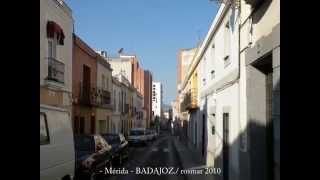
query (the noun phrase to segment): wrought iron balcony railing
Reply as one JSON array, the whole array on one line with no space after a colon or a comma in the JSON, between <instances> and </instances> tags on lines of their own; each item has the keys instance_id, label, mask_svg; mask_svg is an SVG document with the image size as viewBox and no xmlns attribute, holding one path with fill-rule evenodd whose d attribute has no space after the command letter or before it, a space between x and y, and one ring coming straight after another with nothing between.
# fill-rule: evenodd
<instances>
[{"instance_id":1,"label":"wrought iron balcony railing","mask_svg":"<svg viewBox=\"0 0 320 180\"><path fill-rule=\"evenodd\" d=\"M78 103L82 105L93 106L99 106L108 108L112 108L111 101L111 93L108 91L104 89L91 84L88 84L80 82L81 83L76 84L75 87L74 91L79 93L77 94L75 94L74 98L77 99L76 103Z\"/></svg>"},{"instance_id":2,"label":"wrought iron balcony railing","mask_svg":"<svg viewBox=\"0 0 320 180\"><path fill-rule=\"evenodd\" d=\"M64 83L64 77L65 67L64 63L61 62L51 57L49 57L48 60L48 73L47 80L58 82L60 83Z\"/></svg>"},{"instance_id":3,"label":"wrought iron balcony railing","mask_svg":"<svg viewBox=\"0 0 320 180\"><path fill-rule=\"evenodd\" d=\"M188 110L192 110L198 108L198 103L197 88L191 88L184 96L183 100L181 104L181 109L184 111Z\"/></svg>"}]
</instances>

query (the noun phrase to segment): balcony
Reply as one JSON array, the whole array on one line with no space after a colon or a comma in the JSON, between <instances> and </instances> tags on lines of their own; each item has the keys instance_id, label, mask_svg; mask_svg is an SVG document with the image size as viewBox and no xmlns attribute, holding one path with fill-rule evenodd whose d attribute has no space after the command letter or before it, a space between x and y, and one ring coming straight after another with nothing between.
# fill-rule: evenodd
<instances>
[{"instance_id":1,"label":"balcony","mask_svg":"<svg viewBox=\"0 0 320 180\"><path fill-rule=\"evenodd\" d=\"M94 85L84 83L80 82L81 83L75 84L73 91L75 92L79 92L76 94L74 94L74 103L86 106L91 106L102 107L111 109L112 108L111 101L111 93L103 88L97 87Z\"/></svg>"},{"instance_id":2,"label":"balcony","mask_svg":"<svg viewBox=\"0 0 320 180\"><path fill-rule=\"evenodd\" d=\"M96 100L96 105L106 108L112 108L111 103L111 93L108 91L102 88L98 87L96 89L96 98L95 102Z\"/></svg>"},{"instance_id":3,"label":"balcony","mask_svg":"<svg viewBox=\"0 0 320 180\"><path fill-rule=\"evenodd\" d=\"M184 111L190 111L194 109L197 109L198 107L197 90L197 88L193 88L191 89L186 93L185 94L183 100L181 104L181 110Z\"/></svg>"},{"instance_id":4,"label":"balcony","mask_svg":"<svg viewBox=\"0 0 320 180\"><path fill-rule=\"evenodd\" d=\"M65 67L64 63L61 62L55 59L50 57L49 59L48 57L48 75L46 79L47 80L56 82L64 84L64 77Z\"/></svg>"}]
</instances>

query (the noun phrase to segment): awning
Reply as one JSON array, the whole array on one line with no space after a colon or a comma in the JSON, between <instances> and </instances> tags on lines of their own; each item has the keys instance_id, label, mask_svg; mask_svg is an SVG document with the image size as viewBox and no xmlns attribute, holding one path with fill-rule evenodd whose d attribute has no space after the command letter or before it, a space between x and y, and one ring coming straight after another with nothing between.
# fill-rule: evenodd
<instances>
[{"instance_id":1,"label":"awning","mask_svg":"<svg viewBox=\"0 0 320 180\"><path fill-rule=\"evenodd\" d=\"M47 26L47 37L50 38L54 38L54 34L56 33L57 34L57 38L58 42L60 45L64 45L64 39L65 37L62 29L58 24L53 21L48 21Z\"/></svg>"}]
</instances>

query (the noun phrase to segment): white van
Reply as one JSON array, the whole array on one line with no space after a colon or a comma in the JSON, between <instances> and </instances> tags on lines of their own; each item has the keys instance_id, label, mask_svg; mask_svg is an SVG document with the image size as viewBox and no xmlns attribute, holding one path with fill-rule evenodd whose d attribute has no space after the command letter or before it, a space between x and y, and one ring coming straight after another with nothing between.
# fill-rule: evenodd
<instances>
[{"instance_id":1,"label":"white van","mask_svg":"<svg viewBox=\"0 0 320 180\"><path fill-rule=\"evenodd\" d=\"M72 180L74 176L75 162L74 140L71 119L69 112L63 109L53 107L49 107L40 105L40 180Z\"/></svg>"},{"instance_id":2,"label":"white van","mask_svg":"<svg viewBox=\"0 0 320 180\"><path fill-rule=\"evenodd\" d=\"M146 129L144 128L132 128L129 133L128 140L130 144L146 144L147 138L146 133Z\"/></svg>"}]
</instances>

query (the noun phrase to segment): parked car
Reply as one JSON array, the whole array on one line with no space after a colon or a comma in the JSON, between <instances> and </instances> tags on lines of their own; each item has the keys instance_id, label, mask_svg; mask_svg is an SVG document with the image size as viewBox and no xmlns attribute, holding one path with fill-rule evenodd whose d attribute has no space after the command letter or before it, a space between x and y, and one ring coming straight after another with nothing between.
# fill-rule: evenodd
<instances>
[{"instance_id":1,"label":"parked car","mask_svg":"<svg viewBox=\"0 0 320 180\"><path fill-rule=\"evenodd\" d=\"M146 137L147 141L150 141L154 139L154 136L151 130L150 129L146 129Z\"/></svg>"},{"instance_id":2,"label":"parked car","mask_svg":"<svg viewBox=\"0 0 320 180\"><path fill-rule=\"evenodd\" d=\"M43 180L69 180L73 179L74 175L75 163L75 156L73 134L70 117L68 113L63 111L57 110L53 108L47 107L42 107L40 104L40 179Z\"/></svg>"},{"instance_id":3,"label":"parked car","mask_svg":"<svg viewBox=\"0 0 320 180\"><path fill-rule=\"evenodd\" d=\"M116 162L120 165L124 162L122 161L128 158L129 150L129 146L128 142L123 135L123 134L119 133L121 134L102 134L102 136L112 147L113 154L113 158L114 162Z\"/></svg>"},{"instance_id":4,"label":"parked car","mask_svg":"<svg viewBox=\"0 0 320 180\"><path fill-rule=\"evenodd\" d=\"M112 147L106 142L104 138L99 135L76 135L75 138L76 161L76 166L75 175L76 179L89 179L91 180L100 177L103 172L104 174L105 167L112 167L112 157L113 159L112 151Z\"/></svg>"},{"instance_id":5,"label":"parked car","mask_svg":"<svg viewBox=\"0 0 320 180\"><path fill-rule=\"evenodd\" d=\"M152 129L154 130L151 130L153 135L153 140L155 140L158 136L158 132L157 134L156 130Z\"/></svg>"},{"instance_id":6,"label":"parked car","mask_svg":"<svg viewBox=\"0 0 320 180\"><path fill-rule=\"evenodd\" d=\"M128 139L129 143L134 145L135 144L142 144L146 145L147 138L146 133L146 129L144 128L132 128L129 133Z\"/></svg>"}]
</instances>

